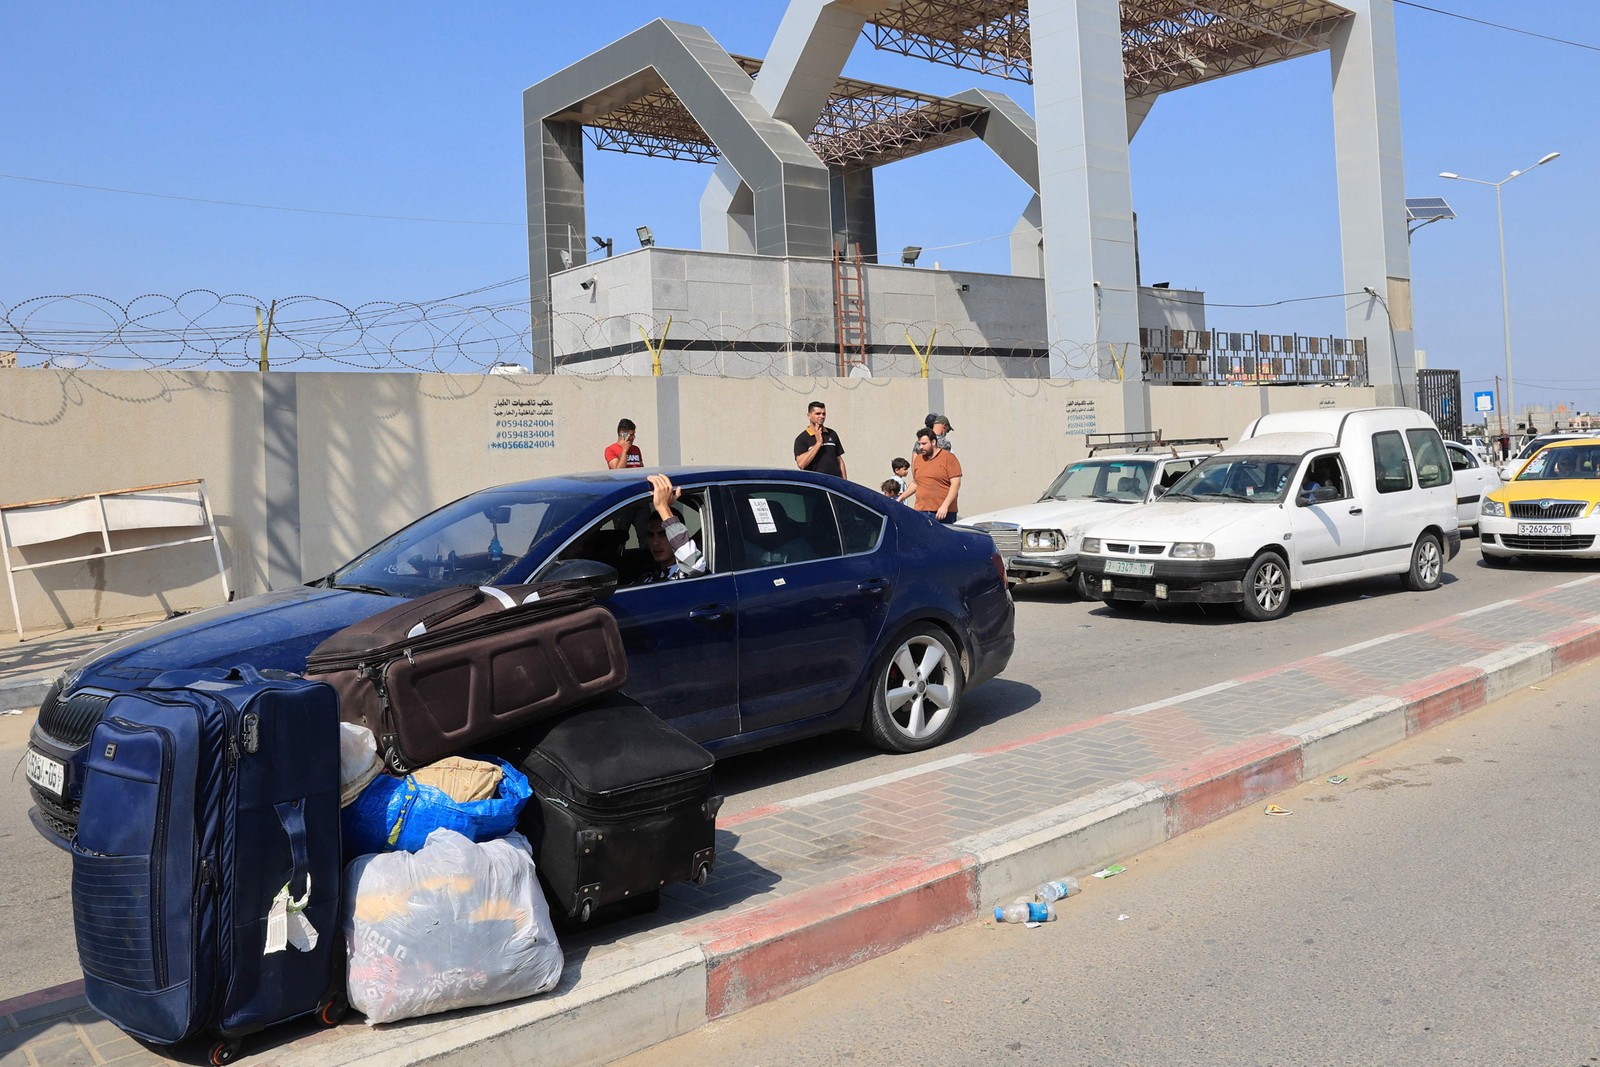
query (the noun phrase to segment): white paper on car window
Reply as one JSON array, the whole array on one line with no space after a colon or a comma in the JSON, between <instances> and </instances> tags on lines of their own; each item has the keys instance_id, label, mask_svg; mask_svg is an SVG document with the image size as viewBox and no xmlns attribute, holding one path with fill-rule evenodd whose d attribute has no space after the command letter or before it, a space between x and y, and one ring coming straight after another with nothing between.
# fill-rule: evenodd
<instances>
[{"instance_id":1,"label":"white paper on car window","mask_svg":"<svg viewBox=\"0 0 1600 1067\"><path fill-rule=\"evenodd\" d=\"M768 501L763 498L749 498L749 504L759 532L764 533L775 533L777 529Z\"/></svg>"}]
</instances>

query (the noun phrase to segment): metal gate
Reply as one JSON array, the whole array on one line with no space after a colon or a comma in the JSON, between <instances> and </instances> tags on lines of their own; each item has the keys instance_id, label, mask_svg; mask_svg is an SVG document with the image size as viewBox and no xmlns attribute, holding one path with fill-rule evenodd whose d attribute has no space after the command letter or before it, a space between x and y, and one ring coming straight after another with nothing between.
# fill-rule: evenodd
<instances>
[{"instance_id":1,"label":"metal gate","mask_svg":"<svg viewBox=\"0 0 1600 1067\"><path fill-rule=\"evenodd\" d=\"M1455 370L1433 369L1417 370L1418 406L1432 418L1444 438L1448 440L1463 441L1460 371Z\"/></svg>"}]
</instances>

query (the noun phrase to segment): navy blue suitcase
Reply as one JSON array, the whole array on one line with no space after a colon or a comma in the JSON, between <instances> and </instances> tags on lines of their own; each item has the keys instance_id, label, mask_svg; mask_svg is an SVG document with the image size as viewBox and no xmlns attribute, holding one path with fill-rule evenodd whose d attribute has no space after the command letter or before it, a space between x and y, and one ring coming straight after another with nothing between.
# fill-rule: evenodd
<instances>
[{"instance_id":1,"label":"navy blue suitcase","mask_svg":"<svg viewBox=\"0 0 1600 1067\"><path fill-rule=\"evenodd\" d=\"M76 939L89 1004L134 1037L169 1046L204 1032L212 1038L211 1063L225 1063L237 1056L242 1035L312 1012L331 1025L344 1014L343 947L338 915L341 887L339 713L332 688L282 673L267 678L248 667L169 671L144 688L114 696L91 737L80 819L72 851L72 894Z\"/></svg>"}]
</instances>

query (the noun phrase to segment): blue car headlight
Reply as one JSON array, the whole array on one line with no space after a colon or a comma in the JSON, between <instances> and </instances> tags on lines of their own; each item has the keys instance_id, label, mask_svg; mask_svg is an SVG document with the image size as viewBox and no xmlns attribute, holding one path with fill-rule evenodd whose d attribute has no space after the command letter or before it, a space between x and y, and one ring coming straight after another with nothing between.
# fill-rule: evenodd
<instances>
[{"instance_id":1,"label":"blue car headlight","mask_svg":"<svg viewBox=\"0 0 1600 1067\"><path fill-rule=\"evenodd\" d=\"M1506 506L1504 502L1486 496L1481 503L1481 515L1491 517L1504 517L1506 513Z\"/></svg>"}]
</instances>

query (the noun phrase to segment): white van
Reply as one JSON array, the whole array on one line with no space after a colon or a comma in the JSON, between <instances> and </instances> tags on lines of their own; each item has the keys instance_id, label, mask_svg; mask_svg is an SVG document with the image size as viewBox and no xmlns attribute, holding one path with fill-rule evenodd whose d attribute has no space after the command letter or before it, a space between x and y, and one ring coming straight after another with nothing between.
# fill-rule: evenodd
<instances>
[{"instance_id":1,"label":"white van","mask_svg":"<svg viewBox=\"0 0 1600 1067\"><path fill-rule=\"evenodd\" d=\"M1126 608L1150 601L1233 603L1246 620L1272 620L1287 612L1291 591L1386 574L1404 575L1407 588L1426 591L1441 584L1445 559L1454 557L1461 547L1451 466L1440 433L1425 413L1411 408L1317 409L1265 415L1246 426L1238 443L1200 462L1157 500L1085 530L1078 561L1086 586L1113 607Z\"/></svg>"}]
</instances>

